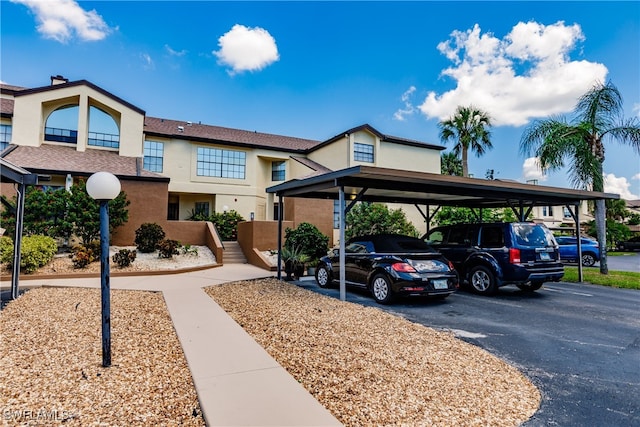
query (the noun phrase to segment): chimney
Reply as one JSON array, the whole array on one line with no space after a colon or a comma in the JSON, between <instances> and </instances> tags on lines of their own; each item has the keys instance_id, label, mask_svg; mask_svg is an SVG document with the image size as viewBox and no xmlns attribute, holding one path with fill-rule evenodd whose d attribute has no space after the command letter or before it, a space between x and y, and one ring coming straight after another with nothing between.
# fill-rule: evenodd
<instances>
[{"instance_id":1,"label":"chimney","mask_svg":"<svg viewBox=\"0 0 640 427\"><path fill-rule=\"evenodd\" d=\"M68 79L60 75L55 75L57 76L51 76L51 86L61 84L68 83Z\"/></svg>"}]
</instances>

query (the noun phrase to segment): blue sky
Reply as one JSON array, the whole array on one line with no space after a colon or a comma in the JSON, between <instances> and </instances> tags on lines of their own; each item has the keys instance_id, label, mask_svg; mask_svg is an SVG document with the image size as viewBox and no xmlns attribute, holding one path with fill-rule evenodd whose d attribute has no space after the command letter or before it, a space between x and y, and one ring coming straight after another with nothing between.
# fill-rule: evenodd
<instances>
[{"instance_id":1,"label":"blue sky","mask_svg":"<svg viewBox=\"0 0 640 427\"><path fill-rule=\"evenodd\" d=\"M285 2L145 1L1 0L0 81L9 84L28 87L48 86L50 76L60 74L71 80L86 79L146 111L146 115L319 140L324 140L365 122L386 134L440 144L437 123L450 116L458 105L474 105L491 115L493 149L481 158L469 156L469 172L480 178L491 168L498 179L538 179L540 184L570 187L565 171L542 175L532 160L520 155L519 142L524 128L534 119L570 113L579 97L597 81L612 81L624 95L625 117L640 117L640 1L611 2L437 1L391 2ZM640 199L640 158L630 147L608 142L604 167L608 191L629 199Z\"/></svg>"}]
</instances>

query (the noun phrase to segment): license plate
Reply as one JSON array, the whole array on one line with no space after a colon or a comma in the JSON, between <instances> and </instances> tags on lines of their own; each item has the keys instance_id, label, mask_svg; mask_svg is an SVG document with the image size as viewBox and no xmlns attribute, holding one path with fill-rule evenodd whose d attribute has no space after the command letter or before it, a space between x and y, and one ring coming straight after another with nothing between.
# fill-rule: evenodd
<instances>
[{"instance_id":1,"label":"license plate","mask_svg":"<svg viewBox=\"0 0 640 427\"><path fill-rule=\"evenodd\" d=\"M438 279L433 281L432 280L434 289L448 289L447 279Z\"/></svg>"},{"instance_id":2,"label":"license plate","mask_svg":"<svg viewBox=\"0 0 640 427\"><path fill-rule=\"evenodd\" d=\"M551 259L549 253L545 252L541 252L540 255L540 260L545 261L549 261Z\"/></svg>"}]
</instances>

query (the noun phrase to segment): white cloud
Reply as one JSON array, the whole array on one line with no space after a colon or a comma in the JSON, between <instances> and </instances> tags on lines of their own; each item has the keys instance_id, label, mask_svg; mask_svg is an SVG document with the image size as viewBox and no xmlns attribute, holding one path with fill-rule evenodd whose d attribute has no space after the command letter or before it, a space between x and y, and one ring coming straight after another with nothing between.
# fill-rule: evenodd
<instances>
[{"instance_id":1,"label":"white cloud","mask_svg":"<svg viewBox=\"0 0 640 427\"><path fill-rule=\"evenodd\" d=\"M537 157L526 158L522 167L523 173L523 177L525 181L533 180L542 181L547 181L547 176L540 167L539 160Z\"/></svg>"},{"instance_id":2,"label":"white cloud","mask_svg":"<svg viewBox=\"0 0 640 427\"><path fill-rule=\"evenodd\" d=\"M411 115L415 112L415 108L411 101L411 96L416 90L416 86L412 86L403 93L401 99L406 107L397 110L394 114L394 119L401 121L406 121L406 116Z\"/></svg>"},{"instance_id":3,"label":"white cloud","mask_svg":"<svg viewBox=\"0 0 640 427\"><path fill-rule=\"evenodd\" d=\"M634 180L640 180L640 173L633 175L631 179Z\"/></svg>"},{"instance_id":4,"label":"white cloud","mask_svg":"<svg viewBox=\"0 0 640 427\"><path fill-rule=\"evenodd\" d=\"M455 64L441 73L457 82L455 89L439 94L431 91L419 108L426 117L442 120L450 117L459 105L472 105L485 111L491 116L494 125L521 126L536 118L565 113L572 110L578 98L593 86L595 82L605 80L608 71L604 65L583 60L570 60L569 53L585 38L578 24L567 26L562 21L546 26L535 22L519 23L501 40L490 33L482 34L478 24L466 31L453 31L449 40L438 44L438 50Z\"/></svg>"},{"instance_id":5,"label":"white cloud","mask_svg":"<svg viewBox=\"0 0 640 427\"><path fill-rule=\"evenodd\" d=\"M631 192L631 185L625 177L616 177L613 173L603 175L605 179L604 186L604 192L610 193L619 194L622 199L633 200L640 199L640 196ZM640 174L633 176L632 180L633 179L637 179Z\"/></svg>"},{"instance_id":6,"label":"white cloud","mask_svg":"<svg viewBox=\"0 0 640 427\"><path fill-rule=\"evenodd\" d=\"M640 119L640 103L634 103L632 110Z\"/></svg>"},{"instance_id":7,"label":"white cloud","mask_svg":"<svg viewBox=\"0 0 640 427\"><path fill-rule=\"evenodd\" d=\"M230 31L226 33L217 40L220 50L211 52L218 57L218 62L223 65L230 67L230 74L234 74L246 71L258 71L279 60L279 55L275 40L266 30L259 27L249 28L242 25L235 24Z\"/></svg>"},{"instance_id":8,"label":"white cloud","mask_svg":"<svg viewBox=\"0 0 640 427\"><path fill-rule=\"evenodd\" d=\"M147 53L142 53L141 52L140 57L143 62L143 68L147 70L151 70L155 68L155 65L153 60L149 54Z\"/></svg>"},{"instance_id":9,"label":"white cloud","mask_svg":"<svg viewBox=\"0 0 640 427\"><path fill-rule=\"evenodd\" d=\"M75 36L83 41L94 41L104 39L112 30L95 10L87 11L80 7L76 1L72 0L11 0L12 2L22 4L28 7L35 16L37 23L38 21L37 30L45 37L63 43L67 42Z\"/></svg>"},{"instance_id":10,"label":"white cloud","mask_svg":"<svg viewBox=\"0 0 640 427\"><path fill-rule=\"evenodd\" d=\"M166 43L164 47L167 53L172 56L181 57L185 56L187 53L187 51L185 50L177 51L173 49L167 44Z\"/></svg>"}]
</instances>

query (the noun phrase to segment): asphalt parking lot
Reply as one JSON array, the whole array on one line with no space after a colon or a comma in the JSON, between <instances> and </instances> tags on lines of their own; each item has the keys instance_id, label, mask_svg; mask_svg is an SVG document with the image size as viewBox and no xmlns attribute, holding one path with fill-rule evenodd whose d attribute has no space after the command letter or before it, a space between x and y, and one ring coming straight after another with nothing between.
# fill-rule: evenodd
<instances>
[{"instance_id":1,"label":"asphalt parking lot","mask_svg":"<svg viewBox=\"0 0 640 427\"><path fill-rule=\"evenodd\" d=\"M540 410L523 426L640 426L640 291L581 284L559 282L545 284L538 292L524 293L514 286L503 287L494 297L483 297L461 291L442 301L433 301L422 298L403 299L389 306L378 305L367 292L347 289L347 301L369 306L374 306L432 328L451 331L461 339L479 346L520 369L539 389L543 396ZM311 280L296 282L302 287L334 297L339 299L339 288L321 289Z\"/></svg>"}]
</instances>

